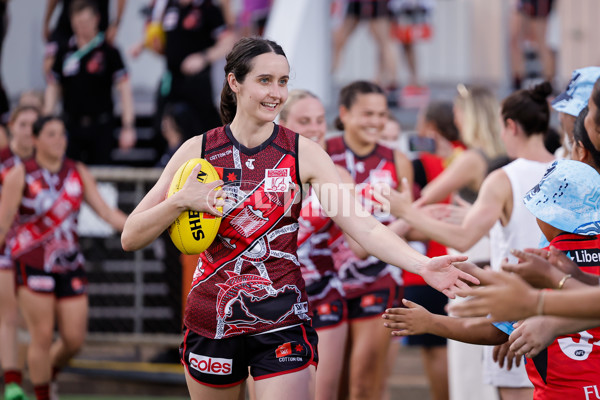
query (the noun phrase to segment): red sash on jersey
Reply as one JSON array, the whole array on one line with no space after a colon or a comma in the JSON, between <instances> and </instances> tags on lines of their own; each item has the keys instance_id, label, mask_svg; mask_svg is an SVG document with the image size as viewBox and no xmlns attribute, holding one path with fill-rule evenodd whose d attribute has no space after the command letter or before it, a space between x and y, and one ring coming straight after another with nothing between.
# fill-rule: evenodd
<instances>
[{"instance_id":1,"label":"red sash on jersey","mask_svg":"<svg viewBox=\"0 0 600 400\"><path fill-rule=\"evenodd\" d=\"M59 196L51 207L44 214L16 227L15 234L12 239L10 244L12 257L16 258L43 243L68 217L74 209L79 209L82 201L81 193L83 185L80 176L72 171L70 171L65 180Z\"/></svg>"},{"instance_id":2,"label":"red sash on jersey","mask_svg":"<svg viewBox=\"0 0 600 400\"><path fill-rule=\"evenodd\" d=\"M277 223L289 211L300 189L291 184L289 191L280 196L276 193L266 191L266 180L264 180L249 193L222 217L230 223L221 223L216 240L201 256L199 265L204 270L194 280L192 287L210 277L216 269L238 258L243 252L247 250L272 229ZM290 155L285 155L273 169L281 169L289 168L289 176L296 176L296 159ZM284 202L279 201L283 196Z\"/></svg>"}]
</instances>

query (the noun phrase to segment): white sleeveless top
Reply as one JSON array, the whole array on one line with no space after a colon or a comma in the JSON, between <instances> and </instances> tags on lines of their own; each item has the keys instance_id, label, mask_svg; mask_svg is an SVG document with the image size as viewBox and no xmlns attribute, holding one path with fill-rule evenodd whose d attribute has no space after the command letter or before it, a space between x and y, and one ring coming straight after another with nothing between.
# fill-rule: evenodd
<instances>
[{"instance_id":1,"label":"white sleeveless top","mask_svg":"<svg viewBox=\"0 0 600 400\"><path fill-rule=\"evenodd\" d=\"M502 168L509 178L512 190L513 202L513 207L509 222L505 227L498 220L490 231L490 261L492 269L499 270L503 258L508 257L511 262L518 261L510 253L510 249L538 248L542 235L535 218L524 205L523 200L524 195L540 181L551 162L545 163L519 158L510 163Z\"/></svg>"}]
</instances>

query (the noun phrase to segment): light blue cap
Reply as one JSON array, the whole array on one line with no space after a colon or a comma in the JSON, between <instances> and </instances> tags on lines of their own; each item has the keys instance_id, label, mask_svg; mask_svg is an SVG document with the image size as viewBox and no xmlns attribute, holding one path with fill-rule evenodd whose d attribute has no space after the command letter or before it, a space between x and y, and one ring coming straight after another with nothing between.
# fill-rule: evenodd
<instances>
[{"instance_id":1,"label":"light blue cap","mask_svg":"<svg viewBox=\"0 0 600 400\"><path fill-rule=\"evenodd\" d=\"M581 111L587 104L594 85L600 76L600 67L592 66L579 69L573 71L571 79L566 90L557 96L552 102L552 106L556 111L565 113L577 117Z\"/></svg>"},{"instance_id":2,"label":"light blue cap","mask_svg":"<svg viewBox=\"0 0 600 400\"><path fill-rule=\"evenodd\" d=\"M570 160L557 160L549 167L541 181L523 197L523 201L528 210L537 218L562 231L583 235L591 236L600 234L600 174L593 168L582 162Z\"/></svg>"}]
</instances>

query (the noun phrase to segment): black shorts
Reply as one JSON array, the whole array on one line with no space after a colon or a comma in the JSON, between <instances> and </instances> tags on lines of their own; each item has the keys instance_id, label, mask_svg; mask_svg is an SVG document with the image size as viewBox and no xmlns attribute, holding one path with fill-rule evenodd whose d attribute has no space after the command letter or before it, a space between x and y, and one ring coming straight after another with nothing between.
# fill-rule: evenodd
<instances>
[{"instance_id":1,"label":"black shorts","mask_svg":"<svg viewBox=\"0 0 600 400\"><path fill-rule=\"evenodd\" d=\"M373 19L387 17L391 16L388 6L389 0L349 0L347 10L347 15L359 19Z\"/></svg>"},{"instance_id":2,"label":"black shorts","mask_svg":"<svg viewBox=\"0 0 600 400\"><path fill-rule=\"evenodd\" d=\"M255 381L299 371L312 365L316 365L318 361L317 348L317 335L314 329L308 325L303 324L257 335L244 335L221 339L212 339L201 336L184 327L184 338L180 348L180 360L193 379L202 384L213 387L231 387L241 383L248 377L248 367Z\"/></svg>"},{"instance_id":3,"label":"black shorts","mask_svg":"<svg viewBox=\"0 0 600 400\"><path fill-rule=\"evenodd\" d=\"M42 269L36 268L20 263L16 263L15 273L16 287L18 288L23 286L36 293L54 295L55 299L60 299L84 295L87 293L88 281L86 274L82 266L74 270L69 270L57 273L47 272Z\"/></svg>"},{"instance_id":4,"label":"black shorts","mask_svg":"<svg viewBox=\"0 0 600 400\"><path fill-rule=\"evenodd\" d=\"M339 325L347 320L347 306L343 298L339 298L334 300L328 301L317 302L310 304L311 310L310 316L312 320L312 327L317 330L321 329L332 328Z\"/></svg>"},{"instance_id":5,"label":"black shorts","mask_svg":"<svg viewBox=\"0 0 600 400\"><path fill-rule=\"evenodd\" d=\"M532 18L546 18L550 13L552 9L554 0L519 0L517 6L518 11Z\"/></svg>"},{"instance_id":6,"label":"black shorts","mask_svg":"<svg viewBox=\"0 0 600 400\"><path fill-rule=\"evenodd\" d=\"M391 287L393 288L375 290L357 297L351 299L347 299L348 315L348 319L349 321L368 318L380 317L386 309L392 307L396 298L399 287Z\"/></svg>"},{"instance_id":7,"label":"black shorts","mask_svg":"<svg viewBox=\"0 0 600 400\"><path fill-rule=\"evenodd\" d=\"M406 286L404 289L404 298L414 302L422 306L430 312L435 314L446 315L445 307L448 302L448 298L440 292L426 285L417 285L413 286ZM406 343L410 346L421 346L425 347L446 346L446 338L430 334L423 334L421 335L414 335L405 337Z\"/></svg>"}]
</instances>

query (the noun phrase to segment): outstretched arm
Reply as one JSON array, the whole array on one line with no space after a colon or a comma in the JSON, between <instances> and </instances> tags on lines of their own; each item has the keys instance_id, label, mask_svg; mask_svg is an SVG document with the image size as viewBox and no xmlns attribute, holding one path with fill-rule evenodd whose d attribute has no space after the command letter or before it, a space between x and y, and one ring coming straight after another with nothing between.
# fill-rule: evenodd
<instances>
[{"instance_id":1,"label":"outstretched arm","mask_svg":"<svg viewBox=\"0 0 600 400\"><path fill-rule=\"evenodd\" d=\"M519 320L536 315L552 315L573 318L600 318L600 287L581 288L576 290L537 290L528 285L523 279L514 274L484 270L471 272L481 280L485 280L487 286L457 291L458 295L466 297L471 296L469 300L449 306L453 314L464 317L479 317L490 315L492 321Z\"/></svg>"},{"instance_id":2,"label":"outstretched arm","mask_svg":"<svg viewBox=\"0 0 600 400\"><path fill-rule=\"evenodd\" d=\"M512 189L507 176L501 169L490 174L483 183L476 202L468 211L461 226L437 220L418 208L413 207L406 190L406 183L403 183L403 192L392 191L389 198L392 213L405 219L412 227L431 239L449 247L455 248L459 251L465 251L474 245L479 240L487 234L497 220L501 218L506 205L512 198Z\"/></svg>"},{"instance_id":3,"label":"outstretched arm","mask_svg":"<svg viewBox=\"0 0 600 400\"><path fill-rule=\"evenodd\" d=\"M0 198L0 245L4 244L7 234L13 223L22 199L22 195L25 184L25 170L22 164L19 164L11 169L6 176L2 185L2 194Z\"/></svg>"},{"instance_id":4,"label":"outstretched arm","mask_svg":"<svg viewBox=\"0 0 600 400\"><path fill-rule=\"evenodd\" d=\"M384 326L392 330L392 335L399 336L405 336L423 334L428 333L467 343L486 345L491 345L500 344L506 342L508 336L490 323L486 325L481 325L474 329L467 327L467 323L468 319L451 317L443 315L433 314L421 306L413 302L403 299L403 304L408 308L395 308L387 309L382 317L385 321Z\"/></svg>"},{"instance_id":5,"label":"outstretched arm","mask_svg":"<svg viewBox=\"0 0 600 400\"><path fill-rule=\"evenodd\" d=\"M344 232L348 234L355 240L369 253L389 264L395 265L422 276L428 284L449 296L453 297L455 292L458 288L467 286L463 279L478 284L477 280L453 266L453 262L465 260L463 256L446 256L430 259L414 250L404 241L366 212L356 200L347 185L343 185L332 161L322 148L315 143L301 137L299 142L300 172L302 182L309 183L313 186L324 210Z\"/></svg>"},{"instance_id":6,"label":"outstretched arm","mask_svg":"<svg viewBox=\"0 0 600 400\"><path fill-rule=\"evenodd\" d=\"M84 191L84 199L90 206L98 216L107 222L116 230L120 232L122 231L127 217L122 211L117 208L112 208L107 204L99 193L95 179L85 165L81 163L77 163L77 169L82 179Z\"/></svg>"}]
</instances>

